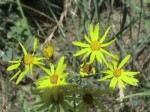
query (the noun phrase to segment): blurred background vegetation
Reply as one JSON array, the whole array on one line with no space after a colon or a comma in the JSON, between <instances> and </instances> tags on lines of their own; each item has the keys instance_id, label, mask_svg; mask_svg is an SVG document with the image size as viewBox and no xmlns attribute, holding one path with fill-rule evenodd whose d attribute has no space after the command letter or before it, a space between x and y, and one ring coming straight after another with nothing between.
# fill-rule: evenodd
<instances>
[{"instance_id":1,"label":"blurred background vegetation","mask_svg":"<svg viewBox=\"0 0 150 112\"><path fill-rule=\"evenodd\" d=\"M35 96L31 95L31 91L34 86L33 81L38 78L41 73L37 70L34 71L35 77L27 76L20 84L16 86L14 81L9 82L10 76L11 78L14 72L7 72L6 69L8 66L7 60L18 59L22 54L22 52L18 42L18 40L22 42L29 51L32 51L33 37L36 36L39 38L39 44L38 49L40 53L40 51L42 46L46 41L50 41L53 46L54 46L55 52L52 58L53 62L57 61L58 57L65 55L66 59L67 66L70 73L79 72L80 57L75 59L72 55L78 49L70 43L74 40L83 40L84 33L88 33L88 28L87 26L91 23L100 23L100 35L102 35L108 26L112 26L109 34L107 40L110 40L116 37L118 40L113 44L111 48L109 46L109 51L117 54L121 59L128 54L132 54L132 58L126 66L127 70L140 71L140 74L136 76L139 81L139 87L134 87L128 86L127 90L124 95L126 95L144 92L148 92L150 89L150 20L150 0L0 0L0 112L36 112L37 106L32 105L36 102ZM123 100L123 106L115 99L119 97L117 91L112 95L106 93L102 98L106 108L104 112L150 112L150 93L142 96L132 96L127 99ZM104 88L108 88L108 83L106 84L99 84L99 87ZM96 69L100 71L102 67L98 64ZM69 77L71 81L77 76L75 75ZM94 85L95 82L91 83Z\"/></svg>"}]
</instances>

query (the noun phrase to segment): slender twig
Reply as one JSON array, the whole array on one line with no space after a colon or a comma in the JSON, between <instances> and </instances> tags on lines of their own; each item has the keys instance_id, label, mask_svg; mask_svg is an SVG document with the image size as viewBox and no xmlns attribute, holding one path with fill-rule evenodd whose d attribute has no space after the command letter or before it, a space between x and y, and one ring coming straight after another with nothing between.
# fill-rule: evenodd
<instances>
[{"instance_id":1,"label":"slender twig","mask_svg":"<svg viewBox=\"0 0 150 112\"><path fill-rule=\"evenodd\" d=\"M64 10L61 15L59 21L57 21L57 25L53 28L51 33L45 41L46 42L50 42L51 39L54 34L54 33L59 26L59 28L63 27L63 23L62 25L65 15L66 16L68 11L68 7L72 4L67 1L65 3Z\"/></svg>"},{"instance_id":2,"label":"slender twig","mask_svg":"<svg viewBox=\"0 0 150 112\"><path fill-rule=\"evenodd\" d=\"M24 4L20 3L21 6L29 10L41 15L42 16L46 18L55 23L56 23L56 21L44 13L35 9ZM18 4L14 1L11 1L11 3Z\"/></svg>"},{"instance_id":3,"label":"slender twig","mask_svg":"<svg viewBox=\"0 0 150 112\"><path fill-rule=\"evenodd\" d=\"M122 107L123 103L122 104L123 100L122 98L124 97L124 91L120 85L118 84L120 83L117 84L119 89L119 93L120 101L122 103L120 103Z\"/></svg>"},{"instance_id":4,"label":"slender twig","mask_svg":"<svg viewBox=\"0 0 150 112\"><path fill-rule=\"evenodd\" d=\"M27 30L29 35L30 35L31 38L32 36L32 35L28 25L27 20L24 14L23 10L21 6L20 0L17 0L17 3L22 17L24 22L25 22L25 26Z\"/></svg>"}]
</instances>

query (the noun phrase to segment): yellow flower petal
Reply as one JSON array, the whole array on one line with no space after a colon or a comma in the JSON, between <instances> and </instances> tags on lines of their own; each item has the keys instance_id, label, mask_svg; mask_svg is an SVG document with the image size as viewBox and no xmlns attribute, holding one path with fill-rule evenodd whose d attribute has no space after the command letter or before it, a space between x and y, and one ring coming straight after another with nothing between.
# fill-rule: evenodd
<instances>
[{"instance_id":1,"label":"yellow flower petal","mask_svg":"<svg viewBox=\"0 0 150 112\"><path fill-rule=\"evenodd\" d=\"M33 82L37 85L42 85L43 81L48 80L51 78L47 75L45 76L44 76L39 79ZM50 82L50 81L49 80L49 82Z\"/></svg>"},{"instance_id":2,"label":"yellow flower petal","mask_svg":"<svg viewBox=\"0 0 150 112\"><path fill-rule=\"evenodd\" d=\"M90 58L90 63L92 63L93 62L95 58L96 52L92 52Z\"/></svg>"},{"instance_id":3,"label":"yellow flower petal","mask_svg":"<svg viewBox=\"0 0 150 112\"><path fill-rule=\"evenodd\" d=\"M93 36L94 36L92 41L98 41L99 33L99 23L96 24L93 34L94 32Z\"/></svg>"},{"instance_id":4,"label":"yellow flower petal","mask_svg":"<svg viewBox=\"0 0 150 112\"><path fill-rule=\"evenodd\" d=\"M45 64L41 62L35 61L33 61L33 65L34 64L38 66L43 65L44 67Z\"/></svg>"},{"instance_id":5,"label":"yellow flower petal","mask_svg":"<svg viewBox=\"0 0 150 112\"><path fill-rule=\"evenodd\" d=\"M113 90L114 90L118 80L116 77L113 77L110 83L109 88Z\"/></svg>"},{"instance_id":6,"label":"yellow flower petal","mask_svg":"<svg viewBox=\"0 0 150 112\"><path fill-rule=\"evenodd\" d=\"M131 85L136 86L136 83L131 80L132 79L126 76L121 76L121 79L125 82Z\"/></svg>"},{"instance_id":7,"label":"yellow flower petal","mask_svg":"<svg viewBox=\"0 0 150 112\"><path fill-rule=\"evenodd\" d=\"M50 68L52 75L56 73L55 72L54 66L51 62L50 67Z\"/></svg>"},{"instance_id":8,"label":"yellow flower petal","mask_svg":"<svg viewBox=\"0 0 150 112\"><path fill-rule=\"evenodd\" d=\"M123 82L120 78L118 78L118 82L120 86L124 89L125 89L125 86Z\"/></svg>"},{"instance_id":9,"label":"yellow flower petal","mask_svg":"<svg viewBox=\"0 0 150 112\"><path fill-rule=\"evenodd\" d=\"M109 74L109 75L113 75L111 70L104 70L100 72L102 73Z\"/></svg>"},{"instance_id":10,"label":"yellow flower petal","mask_svg":"<svg viewBox=\"0 0 150 112\"><path fill-rule=\"evenodd\" d=\"M100 64L101 62L102 64L102 58L100 57L102 57L100 52L98 50L96 54L96 58Z\"/></svg>"},{"instance_id":11,"label":"yellow flower petal","mask_svg":"<svg viewBox=\"0 0 150 112\"><path fill-rule=\"evenodd\" d=\"M101 47L106 47L113 43L113 42L117 40L118 39L115 39L107 43L103 44L101 44Z\"/></svg>"},{"instance_id":12,"label":"yellow flower petal","mask_svg":"<svg viewBox=\"0 0 150 112\"><path fill-rule=\"evenodd\" d=\"M86 58L90 55L92 51L87 51L87 52L82 59L82 61L86 59L84 58Z\"/></svg>"},{"instance_id":13,"label":"yellow flower petal","mask_svg":"<svg viewBox=\"0 0 150 112\"><path fill-rule=\"evenodd\" d=\"M35 53L38 41L38 39L36 38L35 37L34 42L33 51L34 49L33 53Z\"/></svg>"},{"instance_id":14,"label":"yellow flower petal","mask_svg":"<svg viewBox=\"0 0 150 112\"><path fill-rule=\"evenodd\" d=\"M127 55L121 62L118 67L120 70L122 68L125 63L129 60L130 56L131 55Z\"/></svg>"},{"instance_id":15,"label":"yellow flower petal","mask_svg":"<svg viewBox=\"0 0 150 112\"><path fill-rule=\"evenodd\" d=\"M41 57L37 57L39 58L35 57L34 56L34 61L38 61L46 59L47 59L49 58Z\"/></svg>"},{"instance_id":16,"label":"yellow flower petal","mask_svg":"<svg viewBox=\"0 0 150 112\"><path fill-rule=\"evenodd\" d=\"M113 77L113 75L108 75L104 77L99 79L98 81L104 81L105 80Z\"/></svg>"},{"instance_id":17,"label":"yellow flower petal","mask_svg":"<svg viewBox=\"0 0 150 112\"><path fill-rule=\"evenodd\" d=\"M65 69L66 68L66 64L63 64L61 68L57 70L59 71L55 72L57 75L61 75Z\"/></svg>"},{"instance_id":18,"label":"yellow flower petal","mask_svg":"<svg viewBox=\"0 0 150 112\"><path fill-rule=\"evenodd\" d=\"M101 51L106 54L116 59L118 58L114 55L105 50L101 48Z\"/></svg>"},{"instance_id":19,"label":"yellow flower petal","mask_svg":"<svg viewBox=\"0 0 150 112\"><path fill-rule=\"evenodd\" d=\"M13 76L10 80L10 81L17 77L21 72L19 69L18 73L17 71L15 75L13 75Z\"/></svg>"},{"instance_id":20,"label":"yellow flower petal","mask_svg":"<svg viewBox=\"0 0 150 112\"><path fill-rule=\"evenodd\" d=\"M94 33L93 30L94 32L93 26L94 25L90 24L90 37L93 42Z\"/></svg>"},{"instance_id":21,"label":"yellow flower petal","mask_svg":"<svg viewBox=\"0 0 150 112\"><path fill-rule=\"evenodd\" d=\"M14 64L8 67L7 70L8 71L14 70L15 69L19 67L20 63L16 64Z\"/></svg>"},{"instance_id":22,"label":"yellow flower petal","mask_svg":"<svg viewBox=\"0 0 150 112\"><path fill-rule=\"evenodd\" d=\"M92 68L92 73L96 73L96 69L94 68Z\"/></svg>"},{"instance_id":23,"label":"yellow flower petal","mask_svg":"<svg viewBox=\"0 0 150 112\"><path fill-rule=\"evenodd\" d=\"M11 63L18 63L22 61L20 60L12 60L7 62Z\"/></svg>"},{"instance_id":24,"label":"yellow flower petal","mask_svg":"<svg viewBox=\"0 0 150 112\"><path fill-rule=\"evenodd\" d=\"M130 72L126 71L128 72L123 72L123 75L129 76L133 76L139 74L141 72Z\"/></svg>"},{"instance_id":25,"label":"yellow flower petal","mask_svg":"<svg viewBox=\"0 0 150 112\"><path fill-rule=\"evenodd\" d=\"M77 46L84 47L89 47L90 45L85 43L74 41L72 43Z\"/></svg>"},{"instance_id":26,"label":"yellow flower petal","mask_svg":"<svg viewBox=\"0 0 150 112\"><path fill-rule=\"evenodd\" d=\"M131 78L129 79L133 82L140 82L135 78Z\"/></svg>"},{"instance_id":27,"label":"yellow flower petal","mask_svg":"<svg viewBox=\"0 0 150 112\"><path fill-rule=\"evenodd\" d=\"M100 38L100 43L103 43L104 42L107 35L111 27L111 25L105 32L101 39Z\"/></svg>"},{"instance_id":28,"label":"yellow flower petal","mask_svg":"<svg viewBox=\"0 0 150 112\"><path fill-rule=\"evenodd\" d=\"M60 79L63 79L67 77L68 75L68 73L63 73L65 74L60 75Z\"/></svg>"},{"instance_id":29,"label":"yellow flower petal","mask_svg":"<svg viewBox=\"0 0 150 112\"><path fill-rule=\"evenodd\" d=\"M89 48L85 48L81 50L80 50L73 55L74 56L78 56L87 52L88 50L89 52Z\"/></svg>"},{"instance_id":30,"label":"yellow flower petal","mask_svg":"<svg viewBox=\"0 0 150 112\"><path fill-rule=\"evenodd\" d=\"M22 49L25 56L27 55L27 52L24 46L23 46L21 42L19 42L20 45Z\"/></svg>"},{"instance_id":31,"label":"yellow flower petal","mask_svg":"<svg viewBox=\"0 0 150 112\"><path fill-rule=\"evenodd\" d=\"M56 70L56 72L57 76L59 72L59 74L63 73L61 72L64 71L65 67L66 67L64 63L63 65L64 61L64 57L65 56L61 57L58 63ZM62 70L62 68L63 68L63 69Z\"/></svg>"},{"instance_id":32,"label":"yellow flower petal","mask_svg":"<svg viewBox=\"0 0 150 112\"><path fill-rule=\"evenodd\" d=\"M113 69L116 69L118 64L117 61L113 60L112 59Z\"/></svg>"},{"instance_id":33,"label":"yellow flower petal","mask_svg":"<svg viewBox=\"0 0 150 112\"><path fill-rule=\"evenodd\" d=\"M83 77L88 76L88 74L84 72L80 72L80 76Z\"/></svg>"},{"instance_id":34,"label":"yellow flower petal","mask_svg":"<svg viewBox=\"0 0 150 112\"><path fill-rule=\"evenodd\" d=\"M89 43L91 43L90 39L88 38L86 34L84 36L85 40Z\"/></svg>"},{"instance_id":35,"label":"yellow flower petal","mask_svg":"<svg viewBox=\"0 0 150 112\"><path fill-rule=\"evenodd\" d=\"M16 84L18 84L26 74L29 70L29 66L27 67L26 65L25 71L21 72L21 73L18 78L16 82Z\"/></svg>"},{"instance_id":36,"label":"yellow flower petal","mask_svg":"<svg viewBox=\"0 0 150 112\"><path fill-rule=\"evenodd\" d=\"M100 54L102 59L107 66L108 63L105 58L103 54L100 52L102 54Z\"/></svg>"},{"instance_id":37,"label":"yellow flower petal","mask_svg":"<svg viewBox=\"0 0 150 112\"><path fill-rule=\"evenodd\" d=\"M107 63L107 67L112 71L114 70L113 67L114 66L110 63Z\"/></svg>"}]
</instances>

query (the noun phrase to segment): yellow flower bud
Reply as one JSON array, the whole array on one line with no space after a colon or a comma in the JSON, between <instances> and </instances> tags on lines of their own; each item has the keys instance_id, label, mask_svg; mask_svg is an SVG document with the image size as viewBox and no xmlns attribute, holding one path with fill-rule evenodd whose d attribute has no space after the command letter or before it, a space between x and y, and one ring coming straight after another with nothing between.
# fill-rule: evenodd
<instances>
[{"instance_id":1,"label":"yellow flower bud","mask_svg":"<svg viewBox=\"0 0 150 112\"><path fill-rule=\"evenodd\" d=\"M43 46L42 53L42 55L47 58L50 58L53 54L54 50L51 44L47 43Z\"/></svg>"}]
</instances>

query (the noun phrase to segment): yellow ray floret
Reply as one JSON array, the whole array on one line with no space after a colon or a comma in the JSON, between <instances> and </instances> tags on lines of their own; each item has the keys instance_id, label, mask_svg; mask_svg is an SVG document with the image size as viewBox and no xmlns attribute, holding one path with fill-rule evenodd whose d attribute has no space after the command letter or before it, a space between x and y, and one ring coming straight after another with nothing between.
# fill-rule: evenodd
<instances>
[{"instance_id":1,"label":"yellow ray floret","mask_svg":"<svg viewBox=\"0 0 150 112\"><path fill-rule=\"evenodd\" d=\"M99 24L96 24L95 28L94 29L92 23L90 26L90 37L89 39L85 33L85 36L84 37L87 42L88 43L77 42L79 41L73 41L72 43L77 46L82 47L82 49L75 53L74 56L78 56L84 54L83 60L89 56L90 54L90 63L92 63L96 58L100 64L101 63L102 63L103 60L107 65L107 62L104 56L104 54L106 54L112 57L117 59L117 57L109 52L105 50L105 46L106 47L113 43L116 39L113 40L107 43L104 43L105 40L108 33L110 29L110 27L107 29L102 37L102 38L99 39Z\"/></svg>"},{"instance_id":2,"label":"yellow ray floret","mask_svg":"<svg viewBox=\"0 0 150 112\"><path fill-rule=\"evenodd\" d=\"M112 78L112 79L109 86L110 88L110 89L114 90L116 86L117 82L119 84L121 88L125 89L125 87L124 82L125 82L131 85L136 86L137 84L137 82L140 82L135 78L132 77L140 72L136 72L124 71L122 68L127 61L129 60L130 56L131 55L127 55L121 62L119 65L118 62L116 60L112 60L112 64L109 63L108 66L109 70L106 70L101 73L103 73L107 74L106 76L98 80L101 81L105 80L111 78Z\"/></svg>"}]
</instances>

